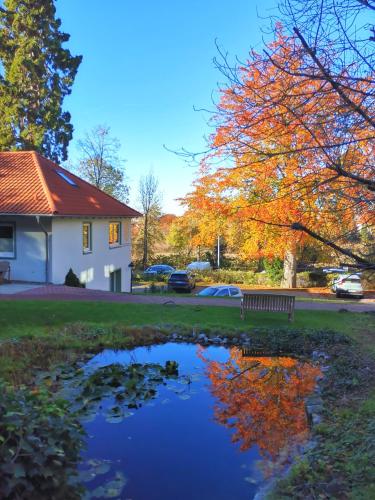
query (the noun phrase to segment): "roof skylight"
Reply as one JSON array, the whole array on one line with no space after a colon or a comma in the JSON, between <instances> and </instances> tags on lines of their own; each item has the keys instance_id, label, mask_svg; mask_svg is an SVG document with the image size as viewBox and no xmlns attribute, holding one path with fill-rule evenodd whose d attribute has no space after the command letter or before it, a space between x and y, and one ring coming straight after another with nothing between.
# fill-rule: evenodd
<instances>
[{"instance_id":1,"label":"roof skylight","mask_svg":"<svg viewBox=\"0 0 375 500\"><path fill-rule=\"evenodd\" d=\"M56 170L56 173L70 185L76 187L78 187L76 183L67 175L64 172Z\"/></svg>"}]
</instances>

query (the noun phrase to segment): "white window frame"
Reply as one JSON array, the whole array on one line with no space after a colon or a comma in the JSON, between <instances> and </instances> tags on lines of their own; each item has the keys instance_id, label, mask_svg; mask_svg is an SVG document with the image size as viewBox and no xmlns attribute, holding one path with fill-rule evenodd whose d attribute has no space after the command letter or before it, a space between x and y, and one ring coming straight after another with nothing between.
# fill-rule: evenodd
<instances>
[{"instance_id":1,"label":"white window frame","mask_svg":"<svg viewBox=\"0 0 375 500\"><path fill-rule=\"evenodd\" d=\"M86 254L92 253L92 223L90 222L83 222L82 225L82 243L83 253ZM89 246L86 248L85 249L83 240L84 232L84 227L87 226L89 227L89 235L88 233L89 239Z\"/></svg>"},{"instance_id":2,"label":"white window frame","mask_svg":"<svg viewBox=\"0 0 375 500\"><path fill-rule=\"evenodd\" d=\"M14 222L0 222L0 227L12 227L13 233L13 247L11 252L4 252L0 251L0 259L15 259L16 257L16 226Z\"/></svg>"},{"instance_id":3,"label":"white window frame","mask_svg":"<svg viewBox=\"0 0 375 500\"><path fill-rule=\"evenodd\" d=\"M110 221L108 227L108 240L109 248L114 248L118 247L122 245L122 225L121 221ZM118 224L119 227L118 234L119 241L117 242L111 243L110 241L111 225L114 224Z\"/></svg>"}]
</instances>

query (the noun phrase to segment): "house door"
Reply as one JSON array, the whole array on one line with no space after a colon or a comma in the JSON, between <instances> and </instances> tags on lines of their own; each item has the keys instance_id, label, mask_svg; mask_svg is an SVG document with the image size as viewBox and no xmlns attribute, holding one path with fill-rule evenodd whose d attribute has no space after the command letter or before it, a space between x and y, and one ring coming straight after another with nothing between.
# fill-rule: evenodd
<instances>
[{"instance_id":1,"label":"house door","mask_svg":"<svg viewBox=\"0 0 375 500\"><path fill-rule=\"evenodd\" d=\"M110 273L110 291L113 292L121 292L121 269L118 269Z\"/></svg>"}]
</instances>

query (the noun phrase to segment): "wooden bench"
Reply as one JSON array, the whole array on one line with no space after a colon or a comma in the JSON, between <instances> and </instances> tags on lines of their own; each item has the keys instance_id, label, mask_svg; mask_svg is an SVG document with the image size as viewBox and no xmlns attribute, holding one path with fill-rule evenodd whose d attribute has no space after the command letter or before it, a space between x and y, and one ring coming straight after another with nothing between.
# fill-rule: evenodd
<instances>
[{"instance_id":1,"label":"wooden bench","mask_svg":"<svg viewBox=\"0 0 375 500\"><path fill-rule=\"evenodd\" d=\"M256 294L244 293L241 303L241 319L244 320L246 311L254 311L277 312L284 312L288 313L288 319L290 322L294 320L294 315L295 297L287 295L265 294Z\"/></svg>"},{"instance_id":2,"label":"wooden bench","mask_svg":"<svg viewBox=\"0 0 375 500\"><path fill-rule=\"evenodd\" d=\"M10 263L7 261L0 261L0 283L2 283L3 282L6 275L8 275L8 279L10 282Z\"/></svg>"}]
</instances>

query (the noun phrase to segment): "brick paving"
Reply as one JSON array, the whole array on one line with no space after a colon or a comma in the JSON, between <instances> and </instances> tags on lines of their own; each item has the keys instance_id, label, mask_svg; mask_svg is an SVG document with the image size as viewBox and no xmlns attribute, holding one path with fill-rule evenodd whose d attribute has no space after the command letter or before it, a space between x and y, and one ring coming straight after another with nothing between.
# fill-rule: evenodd
<instances>
[{"instance_id":1,"label":"brick paving","mask_svg":"<svg viewBox=\"0 0 375 500\"><path fill-rule=\"evenodd\" d=\"M0 300L43 300L66 301L70 300L75 301L103 301L107 302L124 303L159 304L173 303L177 305L199 305L216 306L239 307L239 300L235 299L206 298L199 298L191 295L171 296L122 294L103 291L68 287L64 285L47 285L10 295L4 294L0 295ZM375 301L367 298L357 302L348 301L343 299L339 302L332 302L296 301L296 309L321 310L326 310L337 311L344 308L350 311L355 312L375 311Z\"/></svg>"}]
</instances>

